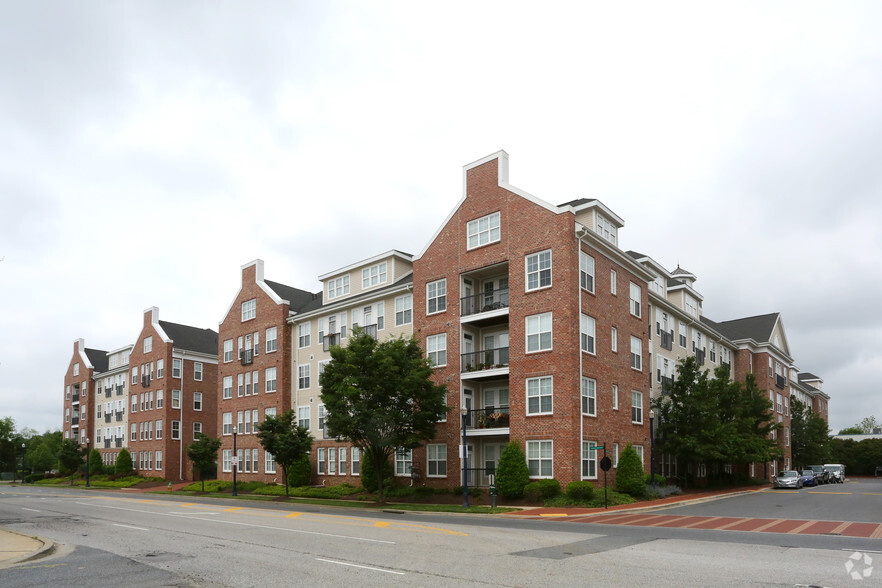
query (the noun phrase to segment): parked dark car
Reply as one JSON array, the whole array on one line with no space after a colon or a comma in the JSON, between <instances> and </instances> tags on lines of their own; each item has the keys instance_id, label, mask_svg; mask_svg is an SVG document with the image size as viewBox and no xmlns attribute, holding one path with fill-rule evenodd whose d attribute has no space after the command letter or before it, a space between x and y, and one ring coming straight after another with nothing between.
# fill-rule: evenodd
<instances>
[{"instance_id":1,"label":"parked dark car","mask_svg":"<svg viewBox=\"0 0 882 588\"><path fill-rule=\"evenodd\" d=\"M829 471L822 465L812 465L808 467L815 472L817 479L818 484L826 484L830 482Z\"/></svg>"},{"instance_id":2,"label":"parked dark car","mask_svg":"<svg viewBox=\"0 0 882 588\"><path fill-rule=\"evenodd\" d=\"M802 479L798 471L786 470L778 473L773 480L773 488L793 488L798 489L803 486Z\"/></svg>"},{"instance_id":3,"label":"parked dark car","mask_svg":"<svg viewBox=\"0 0 882 588\"><path fill-rule=\"evenodd\" d=\"M818 480L816 475L814 471L810 469L801 470L800 477L804 486L818 486Z\"/></svg>"}]
</instances>

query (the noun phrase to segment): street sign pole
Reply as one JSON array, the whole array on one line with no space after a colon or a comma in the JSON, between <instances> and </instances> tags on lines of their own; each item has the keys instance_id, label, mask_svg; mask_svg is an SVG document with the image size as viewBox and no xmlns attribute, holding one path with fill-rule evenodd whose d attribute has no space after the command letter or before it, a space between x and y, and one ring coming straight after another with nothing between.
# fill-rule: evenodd
<instances>
[{"instance_id":1,"label":"street sign pole","mask_svg":"<svg viewBox=\"0 0 882 588\"><path fill-rule=\"evenodd\" d=\"M608 507L607 476L607 473L611 466L611 461L607 455L606 449L605 445L601 446L592 446L592 451L595 451L599 449L603 449L604 453L604 457L601 459L600 464L601 469L604 471L604 501L605 509L609 508Z\"/></svg>"}]
</instances>

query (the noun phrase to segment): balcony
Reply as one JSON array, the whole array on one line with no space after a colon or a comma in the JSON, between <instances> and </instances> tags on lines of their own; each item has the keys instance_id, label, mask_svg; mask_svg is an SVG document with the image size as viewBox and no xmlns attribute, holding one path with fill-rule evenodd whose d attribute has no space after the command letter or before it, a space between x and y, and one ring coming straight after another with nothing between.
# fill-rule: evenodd
<instances>
[{"instance_id":1,"label":"balcony","mask_svg":"<svg viewBox=\"0 0 882 588\"><path fill-rule=\"evenodd\" d=\"M500 347L502 348L489 349L481 351L461 354L461 373L476 372L508 368L509 364L509 347Z\"/></svg>"},{"instance_id":2,"label":"balcony","mask_svg":"<svg viewBox=\"0 0 882 588\"><path fill-rule=\"evenodd\" d=\"M661 347L668 350L672 350L673 346L673 331L663 331L660 333L661 341Z\"/></svg>"},{"instance_id":3,"label":"balcony","mask_svg":"<svg viewBox=\"0 0 882 588\"><path fill-rule=\"evenodd\" d=\"M378 324L373 324L371 325L366 325L360 327L362 331L365 335L369 336L375 339L377 338Z\"/></svg>"},{"instance_id":4,"label":"balcony","mask_svg":"<svg viewBox=\"0 0 882 588\"><path fill-rule=\"evenodd\" d=\"M150 383L150 376L148 375L144 375L141 379L141 383L142 387L146 388L149 387Z\"/></svg>"},{"instance_id":5,"label":"balcony","mask_svg":"<svg viewBox=\"0 0 882 588\"><path fill-rule=\"evenodd\" d=\"M253 362L253 349L240 349L240 357L241 365L251 365Z\"/></svg>"},{"instance_id":6,"label":"balcony","mask_svg":"<svg viewBox=\"0 0 882 588\"><path fill-rule=\"evenodd\" d=\"M105 387L104 389L104 393L106 398L110 398L112 394L113 388L112 386L108 387Z\"/></svg>"},{"instance_id":7,"label":"balcony","mask_svg":"<svg viewBox=\"0 0 882 588\"><path fill-rule=\"evenodd\" d=\"M662 391L662 394L668 394L670 391L674 381L672 377L662 376L661 375L660 379Z\"/></svg>"},{"instance_id":8,"label":"balcony","mask_svg":"<svg viewBox=\"0 0 882 588\"><path fill-rule=\"evenodd\" d=\"M71 425L74 426L78 426L80 420L78 416L72 416L71 419Z\"/></svg>"},{"instance_id":9,"label":"balcony","mask_svg":"<svg viewBox=\"0 0 882 588\"><path fill-rule=\"evenodd\" d=\"M106 414L105 412L104 419L105 423L110 423L112 420L112 413L108 412Z\"/></svg>"},{"instance_id":10,"label":"balcony","mask_svg":"<svg viewBox=\"0 0 882 588\"><path fill-rule=\"evenodd\" d=\"M120 384L121 385L116 385L116 395L123 395L124 393L124 385Z\"/></svg>"},{"instance_id":11,"label":"balcony","mask_svg":"<svg viewBox=\"0 0 882 588\"><path fill-rule=\"evenodd\" d=\"M110 438L106 438L103 442L104 444L104 448L107 449L111 448L111 440Z\"/></svg>"},{"instance_id":12,"label":"balcony","mask_svg":"<svg viewBox=\"0 0 882 588\"><path fill-rule=\"evenodd\" d=\"M115 437L114 447L117 448L122 448L123 446L123 438L119 437Z\"/></svg>"},{"instance_id":13,"label":"balcony","mask_svg":"<svg viewBox=\"0 0 882 588\"><path fill-rule=\"evenodd\" d=\"M703 350L696 350L695 355L696 361L698 365L703 366L705 363L706 352Z\"/></svg>"},{"instance_id":14,"label":"balcony","mask_svg":"<svg viewBox=\"0 0 882 588\"><path fill-rule=\"evenodd\" d=\"M74 393L72 396L72 403L74 403L75 404L80 402L80 396L78 393Z\"/></svg>"},{"instance_id":15,"label":"balcony","mask_svg":"<svg viewBox=\"0 0 882 588\"><path fill-rule=\"evenodd\" d=\"M339 346L341 341L341 337L339 333L327 335L323 337L323 351L329 351L331 346Z\"/></svg>"},{"instance_id":16,"label":"balcony","mask_svg":"<svg viewBox=\"0 0 882 588\"><path fill-rule=\"evenodd\" d=\"M782 389L784 389L786 385L786 379L784 376L776 374L776 380L775 384L777 388Z\"/></svg>"},{"instance_id":17,"label":"balcony","mask_svg":"<svg viewBox=\"0 0 882 588\"><path fill-rule=\"evenodd\" d=\"M116 419L115 417L116 422L122 422L123 420L123 413L121 412L117 412L116 415Z\"/></svg>"},{"instance_id":18,"label":"balcony","mask_svg":"<svg viewBox=\"0 0 882 588\"><path fill-rule=\"evenodd\" d=\"M469 410L466 416L466 425L468 429L508 429L510 420L509 406L490 406L479 409Z\"/></svg>"}]
</instances>

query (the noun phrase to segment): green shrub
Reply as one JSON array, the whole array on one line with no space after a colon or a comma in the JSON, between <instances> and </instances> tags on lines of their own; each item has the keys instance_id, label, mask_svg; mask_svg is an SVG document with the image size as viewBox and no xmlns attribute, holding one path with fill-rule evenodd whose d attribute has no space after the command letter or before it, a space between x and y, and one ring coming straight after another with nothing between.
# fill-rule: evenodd
<instances>
[{"instance_id":1,"label":"green shrub","mask_svg":"<svg viewBox=\"0 0 882 588\"><path fill-rule=\"evenodd\" d=\"M644 472L642 462L630 442L620 456L616 476L616 491L624 493L636 497L641 497L645 495L646 485L644 482Z\"/></svg>"},{"instance_id":2,"label":"green shrub","mask_svg":"<svg viewBox=\"0 0 882 588\"><path fill-rule=\"evenodd\" d=\"M369 492L377 492L378 488L378 476L374 470L374 466L371 460L367 459L367 455L363 452L362 457L360 475L362 484L365 490ZM388 459L384 463L383 470L381 474L384 481L384 490L394 488L394 481L390 485L389 480L393 478L393 474L392 465Z\"/></svg>"},{"instance_id":3,"label":"green shrub","mask_svg":"<svg viewBox=\"0 0 882 588\"><path fill-rule=\"evenodd\" d=\"M508 499L514 499L521 498L524 494L524 488L529 482L529 472L525 455L518 442L513 441L508 443L502 452L497 467L496 484L499 495Z\"/></svg>"},{"instance_id":4,"label":"green shrub","mask_svg":"<svg viewBox=\"0 0 882 588\"><path fill-rule=\"evenodd\" d=\"M568 484L567 485L565 490L567 497L575 501L584 501L591 500L594 494L594 488L591 482L585 481L575 481Z\"/></svg>"},{"instance_id":5,"label":"green shrub","mask_svg":"<svg viewBox=\"0 0 882 588\"><path fill-rule=\"evenodd\" d=\"M115 466L115 472L118 474L127 474L133 471L134 468L131 455L126 448L122 448L118 454Z\"/></svg>"},{"instance_id":6,"label":"green shrub","mask_svg":"<svg viewBox=\"0 0 882 588\"><path fill-rule=\"evenodd\" d=\"M393 497L402 498L411 497L416 495L416 488L411 486L397 487L389 487L384 484L384 493L386 497Z\"/></svg>"},{"instance_id":7,"label":"green shrub","mask_svg":"<svg viewBox=\"0 0 882 588\"><path fill-rule=\"evenodd\" d=\"M656 486L663 486L667 485L667 480L663 475L656 473L654 477ZM647 485L651 485L652 475L650 474L645 474L644 479L644 483Z\"/></svg>"},{"instance_id":8,"label":"green shrub","mask_svg":"<svg viewBox=\"0 0 882 588\"><path fill-rule=\"evenodd\" d=\"M468 493L469 497L477 498L482 495L482 489L471 485L468 489ZM464 486L455 486L453 490L453 495L462 495L464 491Z\"/></svg>"},{"instance_id":9,"label":"green shrub","mask_svg":"<svg viewBox=\"0 0 882 588\"><path fill-rule=\"evenodd\" d=\"M650 485L646 489L646 498L657 499L664 498L668 496L676 496L682 494L682 489L675 485L655 486Z\"/></svg>"},{"instance_id":10,"label":"green shrub","mask_svg":"<svg viewBox=\"0 0 882 588\"><path fill-rule=\"evenodd\" d=\"M605 506L604 492L598 490L590 500L575 500L564 494L546 501L543 506L555 508L573 507L592 508L599 508ZM636 499L631 496L607 489L606 505L612 506L636 503Z\"/></svg>"},{"instance_id":11,"label":"green shrub","mask_svg":"<svg viewBox=\"0 0 882 588\"><path fill-rule=\"evenodd\" d=\"M561 493L560 483L555 479L542 479L527 484L524 489L524 494L526 498L532 501L547 500L555 497Z\"/></svg>"},{"instance_id":12,"label":"green shrub","mask_svg":"<svg viewBox=\"0 0 882 588\"><path fill-rule=\"evenodd\" d=\"M289 465L287 469L288 481L288 485L293 487L304 486L309 486L311 483L312 468L308 455L304 455L301 459L296 461Z\"/></svg>"},{"instance_id":13,"label":"green shrub","mask_svg":"<svg viewBox=\"0 0 882 588\"><path fill-rule=\"evenodd\" d=\"M434 488L429 486L418 486L415 490L415 494L419 496L424 497L433 496L436 492Z\"/></svg>"}]
</instances>

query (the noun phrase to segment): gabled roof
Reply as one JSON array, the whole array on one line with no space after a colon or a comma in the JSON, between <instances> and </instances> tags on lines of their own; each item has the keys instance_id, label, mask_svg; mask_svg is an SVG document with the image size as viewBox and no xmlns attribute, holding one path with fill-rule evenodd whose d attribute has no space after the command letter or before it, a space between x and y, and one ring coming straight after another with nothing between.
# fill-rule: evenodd
<instances>
[{"instance_id":1,"label":"gabled roof","mask_svg":"<svg viewBox=\"0 0 882 588\"><path fill-rule=\"evenodd\" d=\"M94 349L86 348L84 350L92 366L95 373L101 373L107 371L109 363L106 351Z\"/></svg>"},{"instance_id":2,"label":"gabled roof","mask_svg":"<svg viewBox=\"0 0 882 588\"><path fill-rule=\"evenodd\" d=\"M264 280L264 283L272 289L280 298L289 302L289 311L296 311L301 307L307 304L313 300L315 296L313 293L269 280Z\"/></svg>"},{"instance_id":3,"label":"gabled roof","mask_svg":"<svg viewBox=\"0 0 882 588\"><path fill-rule=\"evenodd\" d=\"M778 321L780 314L776 312L768 314L716 323L716 329L732 341L751 339L758 342L767 342L771 341L773 330Z\"/></svg>"},{"instance_id":4,"label":"gabled roof","mask_svg":"<svg viewBox=\"0 0 882 588\"><path fill-rule=\"evenodd\" d=\"M411 272L394 282L381 288L375 288L354 296L344 298L339 300L339 306L345 306L357 301L370 298L376 298L377 295L390 290L398 289L405 285L413 283L413 273ZM323 307L323 293L316 293L314 298L305 304L297 310L298 314L306 314L321 310ZM291 317L294 321L298 321L298 317ZM328 306L338 306L337 301L333 304Z\"/></svg>"},{"instance_id":5,"label":"gabled roof","mask_svg":"<svg viewBox=\"0 0 882 588\"><path fill-rule=\"evenodd\" d=\"M575 208L587 204L592 203L598 201L595 199L582 198L563 203L557 206L562 207L570 206Z\"/></svg>"},{"instance_id":6,"label":"gabled roof","mask_svg":"<svg viewBox=\"0 0 882 588\"><path fill-rule=\"evenodd\" d=\"M214 355L218 354L218 333L210 329L201 329L160 320L159 324L163 330L173 342L175 348L190 351Z\"/></svg>"}]
</instances>

